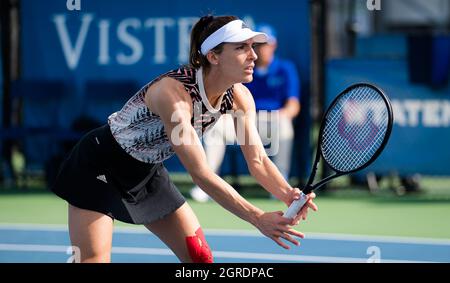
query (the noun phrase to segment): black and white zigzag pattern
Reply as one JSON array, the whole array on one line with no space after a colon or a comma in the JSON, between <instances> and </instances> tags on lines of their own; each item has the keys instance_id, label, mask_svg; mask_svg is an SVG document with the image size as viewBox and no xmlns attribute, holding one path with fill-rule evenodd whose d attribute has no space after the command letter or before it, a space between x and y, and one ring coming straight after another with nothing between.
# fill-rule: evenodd
<instances>
[{"instance_id":1,"label":"black and white zigzag pattern","mask_svg":"<svg viewBox=\"0 0 450 283\"><path fill-rule=\"evenodd\" d=\"M178 69L170 71L160 76L149 83L128 100L121 110L110 115L108 121L113 135L122 148L133 157L143 162L152 163L156 163L161 162L171 157L174 153L167 136L164 130L164 126L159 116L151 112L146 105L144 100L144 96L148 88L155 82L165 77L171 77L183 83L187 92L191 97L193 102L194 112L202 114L192 116L191 123L199 136L200 137L213 126L221 115L232 109L233 103L233 88L228 89L222 100L220 111L214 114L208 111L201 98L196 78L196 70L188 67L181 67Z\"/></svg>"}]
</instances>

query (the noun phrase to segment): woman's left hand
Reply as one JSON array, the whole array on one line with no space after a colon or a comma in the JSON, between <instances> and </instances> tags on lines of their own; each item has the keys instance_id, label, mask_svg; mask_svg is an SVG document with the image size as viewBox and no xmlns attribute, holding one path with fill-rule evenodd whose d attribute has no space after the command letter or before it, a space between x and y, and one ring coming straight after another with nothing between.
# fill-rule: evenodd
<instances>
[{"instance_id":1,"label":"woman's left hand","mask_svg":"<svg viewBox=\"0 0 450 283\"><path fill-rule=\"evenodd\" d=\"M318 211L318 207L317 206L313 201L313 200L316 196L314 192L312 192L307 195L308 199L300 211L294 219L292 220L291 225L298 225L301 219L302 220L306 220L308 212L308 209L312 209L314 211ZM301 192L298 188L294 188L294 189L291 194L291 200L292 200L288 205L288 206L294 201L300 198L301 194Z\"/></svg>"}]
</instances>

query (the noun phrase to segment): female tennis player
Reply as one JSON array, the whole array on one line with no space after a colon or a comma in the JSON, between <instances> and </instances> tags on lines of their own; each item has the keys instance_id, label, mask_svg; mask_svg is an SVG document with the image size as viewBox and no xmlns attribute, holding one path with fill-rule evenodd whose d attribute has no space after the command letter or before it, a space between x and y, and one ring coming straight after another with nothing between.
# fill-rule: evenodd
<instances>
[{"instance_id":1,"label":"female tennis player","mask_svg":"<svg viewBox=\"0 0 450 283\"><path fill-rule=\"evenodd\" d=\"M177 155L195 183L223 207L244 220L252 224L263 234L284 248L290 248L282 239L296 245L300 244L293 236L303 238L304 234L291 228L306 217L308 208L318 210L313 201L314 193L310 194L308 204L294 219L283 218L283 211L264 212L247 201L209 168L199 137L214 125L218 118L227 111L237 111L245 115L235 115L236 128L243 131L237 135L250 172L262 186L288 206L300 196L300 190L289 185L267 156L259 137L255 123L255 105L250 92L241 84L252 80L254 62L257 57L253 49L253 44L265 42L268 37L263 33L254 32L235 16L204 16L194 26L191 33L190 64L168 72L148 83L127 102L121 110L109 116L107 124L88 133L79 141L63 164L52 190L69 203L69 229L72 245L80 249L80 262L109 262L112 244L113 220L144 225L168 246L182 262L213 262L212 254L195 214L170 179L167 171L162 162L173 155Z\"/></svg>"}]
</instances>

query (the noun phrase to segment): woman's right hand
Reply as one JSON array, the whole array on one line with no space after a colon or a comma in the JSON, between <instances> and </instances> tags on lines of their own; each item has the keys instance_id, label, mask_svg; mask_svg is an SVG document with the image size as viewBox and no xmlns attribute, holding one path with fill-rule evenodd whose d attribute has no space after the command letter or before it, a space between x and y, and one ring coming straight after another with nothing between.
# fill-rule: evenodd
<instances>
[{"instance_id":1,"label":"woman's right hand","mask_svg":"<svg viewBox=\"0 0 450 283\"><path fill-rule=\"evenodd\" d=\"M286 218L282 216L284 212L280 211L274 212L266 212L260 215L257 222L255 226L261 231L261 233L268 237L277 243L277 244L286 249L290 249L290 247L280 239L284 239L290 242L297 246L301 244L292 236L296 236L300 238L304 238L304 234L292 228L291 224L293 219Z\"/></svg>"}]
</instances>

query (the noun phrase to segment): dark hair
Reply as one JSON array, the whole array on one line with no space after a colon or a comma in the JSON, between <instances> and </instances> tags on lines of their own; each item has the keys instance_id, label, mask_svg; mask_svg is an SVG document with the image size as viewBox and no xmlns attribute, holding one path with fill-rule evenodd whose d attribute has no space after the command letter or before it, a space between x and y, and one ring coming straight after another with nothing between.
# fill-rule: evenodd
<instances>
[{"instance_id":1,"label":"dark hair","mask_svg":"<svg viewBox=\"0 0 450 283\"><path fill-rule=\"evenodd\" d=\"M219 16L215 17L211 15L207 15L200 18L198 22L194 25L191 32L190 55L189 62L192 67L197 68L202 67L206 68L210 66L210 64L205 55L201 54L201 45L206 38L223 26L228 23L239 18L235 16ZM222 50L223 44L220 44L211 50L215 52L220 54Z\"/></svg>"}]
</instances>

